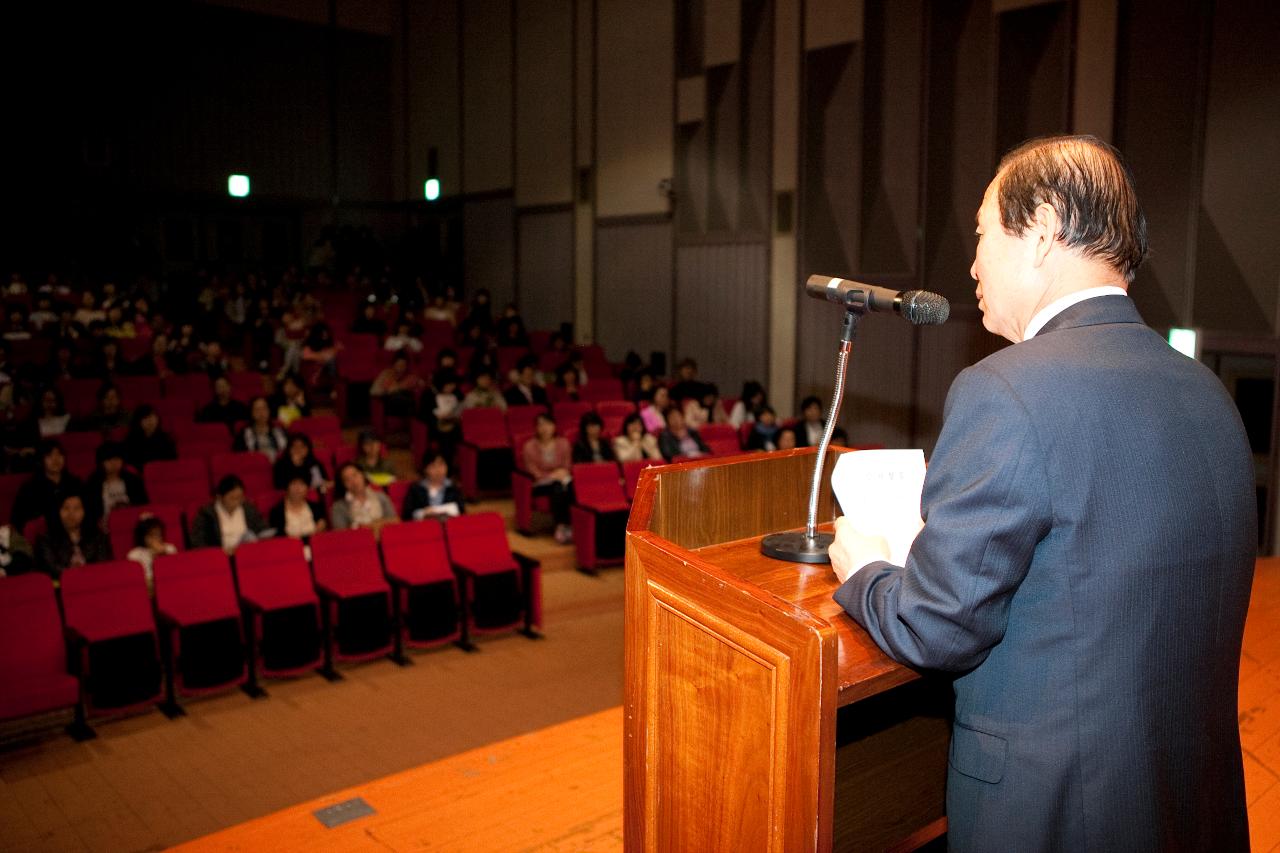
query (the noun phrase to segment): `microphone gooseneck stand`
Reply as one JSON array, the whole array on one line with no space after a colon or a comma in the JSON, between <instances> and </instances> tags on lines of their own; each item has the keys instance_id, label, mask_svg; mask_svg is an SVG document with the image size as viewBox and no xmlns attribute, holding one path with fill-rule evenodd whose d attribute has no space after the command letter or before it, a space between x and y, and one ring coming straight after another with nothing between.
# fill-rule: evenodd
<instances>
[{"instance_id":1,"label":"microphone gooseneck stand","mask_svg":"<svg viewBox=\"0 0 1280 853\"><path fill-rule=\"evenodd\" d=\"M840 346L838 354L835 386L827 420L817 451L814 470L810 487L806 528L804 532L787 532L770 534L761 540L761 551L765 556L786 561L806 563L830 563L828 548L835 537L831 533L817 533L817 510L827 452L836 424L843 398L848 363L861 312L847 309L843 320Z\"/></svg>"}]
</instances>

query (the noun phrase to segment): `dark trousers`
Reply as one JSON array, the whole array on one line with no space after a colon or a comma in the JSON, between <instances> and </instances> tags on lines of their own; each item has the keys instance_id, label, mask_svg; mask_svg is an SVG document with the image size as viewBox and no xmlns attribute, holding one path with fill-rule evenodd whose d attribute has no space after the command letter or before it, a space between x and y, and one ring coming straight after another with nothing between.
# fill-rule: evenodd
<instances>
[{"instance_id":1,"label":"dark trousers","mask_svg":"<svg viewBox=\"0 0 1280 853\"><path fill-rule=\"evenodd\" d=\"M534 486L532 492L533 496L548 496L551 507L551 513L557 525L570 524L570 514L569 510L572 499L571 484L566 484L559 481L552 482Z\"/></svg>"}]
</instances>

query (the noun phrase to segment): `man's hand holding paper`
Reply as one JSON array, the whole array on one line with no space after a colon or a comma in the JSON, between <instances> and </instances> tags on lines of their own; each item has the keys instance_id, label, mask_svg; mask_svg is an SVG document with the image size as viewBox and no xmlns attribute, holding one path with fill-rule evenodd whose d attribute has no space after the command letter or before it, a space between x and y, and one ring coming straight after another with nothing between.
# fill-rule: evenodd
<instances>
[{"instance_id":1,"label":"man's hand holding paper","mask_svg":"<svg viewBox=\"0 0 1280 853\"><path fill-rule=\"evenodd\" d=\"M922 450L868 450L842 454L832 473L832 489L845 515L836 520L835 539L829 550L833 569L841 583L866 565L883 560L899 565L904 564L912 543L924 524L920 515L920 501L925 472L924 456Z\"/></svg>"}]
</instances>

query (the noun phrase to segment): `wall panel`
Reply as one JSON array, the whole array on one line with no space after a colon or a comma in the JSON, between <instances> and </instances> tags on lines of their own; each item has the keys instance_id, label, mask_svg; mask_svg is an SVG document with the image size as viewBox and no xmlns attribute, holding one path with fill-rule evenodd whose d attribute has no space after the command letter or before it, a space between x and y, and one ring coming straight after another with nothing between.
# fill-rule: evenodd
<instances>
[{"instance_id":1,"label":"wall panel","mask_svg":"<svg viewBox=\"0 0 1280 853\"><path fill-rule=\"evenodd\" d=\"M674 52L674 19L672 3L659 0L599 0L597 7L597 117L596 160L597 217L667 213L668 199L659 190L659 183L673 176Z\"/></svg>"},{"instance_id":2,"label":"wall panel","mask_svg":"<svg viewBox=\"0 0 1280 853\"><path fill-rule=\"evenodd\" d=\"M482 287L490 291L496 315L509 302L515 300L515 259L516 245L514 204L510 196L490 199L466 201L463 206L463 230L464 280L466 292L470 294Z\"/></svg>"},{"instance_id":3,"label":"wall panel","mask_svg":"<svg viewBox=\"0 0 1280 853\"><path fill-rule=\"evenodd\" d=\"M513 116L512 71L513 56L512 31L512 0L468 0L462 4L463 183L463 190L468 194L510 189L513 184L512 120Z\"/></svg>"},{"instance_id":4,"label":"wall panel","mask_svg":"<svg viewBox=\"0 0 1280 853\"><path fill-rule=\"evenodd\" d=\"M676 358L692 357L699 362L701 376L718 384L722 397L738 396L743 382L749 379L763 382L768 378L767 319L768 254L766 244L743 242L680 246L676 252L676 300L675 304Z\"/></svg>"},{"instance_id":5,"label":"wall panel","mask_svg":"<svg viewBox=\"0 0 1280 853\"><path fill-rule=\"evenodd\" d=\"M462 193L460 136L461 106L459 92L459 34L458 3L454 0L428 0L409 3L408 65L410 142L409 147L409 198L420 198L423 183L428 177L428 154L431 147L437 148L437 167L443 195L454 196Z\"/></svg>"},{"instance_id":6,"label":"wall panel","mask_svg":"<svg viewBox=\"0 0 1280 853\"><path fill-rule=\"evenodd\" d=\"M604 346L611 360L620 360L628 350L635 350L647 361L650 352L655 350L670 354L673 340L672 296L673 292L672 257L672 228L670 223L660 221L602 225L597 228L596 247L597 340Z\"/></svg>"},{"instance_id":7,"label":"wall panel","mask_svg":"<svg viewBox=\"0 0 1280 853\"><path fill-rule=\"evenodd\" d=\"M573 111L574 107L573 74L573 0L516 0L516 32L515 195L518 206L568 203L573 197Z\"/></svg>"},{"instance_id":8,"label":"wall panel","mask_svg":"<svg viewBox=\"0 0 1280 853\"><path fill-rule=\"evenodd\" d=\"M573 265L573 212L567 209L542 212L519 211L517 218L518 250L518 290L521 312L528 329L555 329L563 322L574 320Z\"/></svg>"}]
</instances>

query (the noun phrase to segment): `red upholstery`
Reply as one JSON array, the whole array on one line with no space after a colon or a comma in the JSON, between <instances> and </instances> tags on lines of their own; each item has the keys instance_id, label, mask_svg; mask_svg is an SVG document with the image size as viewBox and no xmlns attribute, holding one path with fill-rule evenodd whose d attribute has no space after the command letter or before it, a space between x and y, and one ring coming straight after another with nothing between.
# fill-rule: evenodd
<instances>
[{"instance_id":1,"label":"red upholstery","mask_svg":"<svg viewBox=\"0 0 1280 853\"><path fill-rule=\"evenodd\" d=\"M497 350L497 373L500 380L505 381L508 376L515 368L519 360L531 353L528 348L520 346L500 346Z\"/></svg>"},{"instance_id":2,"label":"red upholstery","mask_svg":"<svg viewBox=\"0 0 1280 853\"><path fill-rule=\"evenodd\" d=\"M563 434L577 431L579 422L583 414L594 409L590 402L572 400L555 403L552 407L552 414L559 430Z\"/></svg>"},{"instance_id":3,"label":"red upholstery","mask_svg":"<svg viewBox=\"0 0 1280 853\"><path fill-rule=\"evenodd\" d=\"M713 441L731 441L738 446L738 437L737 432L730 424L712 423L707 423L699 430L699 434L708 445Z\"/></svg>"},{"instance_id":4,"label":"red upholstery","mask_svg":"<svg viewBox=\"0 0 1280 853\"><path fill-rule=\"evenodd\" d=\"M90 643L146 632L155 633L151 603L142 566L130 560L115 560L86 566L67 569L61 576L61 587L66 627Z\"/></svg>"},{"instance_id":5,"label":"red upholstery","mask_svg":"<svg viewBox=\"0 0 1280 853\"><path fill-rule=\"evenodd\" d=\"M712 455L717 456L730 456L740 454L744 452L736 437L732 438L720 438L704 439Z\"/></svg>"},{"instance_id":6,"label":"red upholstery","mask_svg":"<svg viewBox=\"0 0 1280 853\"><path fill-rule=\"evenodd\" d=\"M46 575L34 573L0 578L0 721L74 706L78 699L78 682L68 671L62 624L51 581Z\"/></svg>"},{"instance_id":7,"label":"red upholstery","mask_svg":"<svg viewBox=\"0 0 1280 853\"><path fill-rule=\"evenodd\" d=\"M519 449L514 443L515 436L531 434L535 431L535 423L538 415L548 413L544 406L525 405L523 406L512 406L507 409L506 414L507 433L513 442L513 448Z\"/></svg>"},{"instance_id":8,"label":"red upholstery","mask_svg":"<svg viewBox=\"0 0 1280 853\"><path fill-rule=\"evenodd\" d=\"M332 467L330 470L336 479L338 469L349 462L355 462L359 450L353 446L344 444L334 447L332 454Z\"/></svg>"},{"instance_id":9,"label":"red upholstery","mask_svg":"<svg viewBox=\"0 0 1280 853\"><path fill-rule=\"evenodd\" d=\"M178 505L154 504L120 507L112 511L108 519L108 534L112 548L112 553L122 558L134 547L134 530L139 520L146 515L154 515L164 523L166 539L180 551L185 548L182 513Z\"/></svg>"},{"instance_id":10,"label":"red upholstery","mask_svg":"<svg viewBox=\"0 0 1280 853\"><path fill-rule=\"evenodd\" d=\"M95 451L66 452L66 470L82 479L86 479L92 474L96 467L96 455Z\"/></svg>"},{"instance_id":11,"label":"red upholstery","mask_svg":"<svg viewBox=\"0 0 1280 853\"><path fill-rule=\"evenodd\" d=\"M192 439L180 440L176 441L179 458L199 458L207 460L213 456L229 452L232 446L232 441L224 426L222 427L223 435L219 440Z\"/></svg>"},{"instance_id":12,"label":"red upholstery","mask_svg":"<svg viewBox=\"0 0 1280 853\"><path fill-rule=\"evenodd\" d=\"M26 522L21 532L23 537L34 548L36 542L47 533L48 525L47 519L43 515Z\"/></svg>"},{"instance_id":13,"label":"red upholstery","mask_svg":"<svg viewBox=\"0 0 1280 853\"><path fill-rule=\"evenodd\" d=\"M162 395L161 383L158 377L150 376L119 376L113 380L119 390L125 408L132 409L143 404L154 404Z\"/></svg>"},{"instance_id":14,"label":"red upholstery","mask_svg":"<svg viewBox=\"0 0 1280 853\"><path fill-rule=\"evenodd\" d=\"M424 342L433 342L446 347L453 342L454 334L454 326L446 320L422 320L423 332L422 338Z\"/></svg>"},{"instance_id":15,"label":"red upholstery","mask_svg":"<svg viewBox=\"0 0 1280 853\"><path fill-rule=\"evenodd\" d=\"M290 425L290 431L305 434L313 440L322 439L328 442L332 442L332 447L341 444L341 427L339 418L335 415L312 415L294 420ZM339 437L335 442L331 436L335 435Z\"/></svg>"},{"instance_id":16,"label":"red upholstery","mask_svg":"<svg viewBox=\"0 0 1280 853\"><path fill-rule=\"evenodd\" d=\"M283 537L242 544L237 550L235 564L241 599L260 610L270 610L318 602L301 540Z\"/></svg>"},{"instance_id":17,"label":"red upholstery","mask_svg":"<svg viewBox=\"0 0 1280 853\"><path fill-rule=\"evenodd\" d=\"M274 486L271 463L264 454L256 452L231 452L215 454L209 458L210 478L210 485L215 486L226 475L236 475L244 482L246 495L256 495L273 490Z\"/></svg>"},{"instance_id":18,"label":"red upholstery","mask_svg":"<svg viewBox=\"0 0 1280 853\"><path fill-rule=\"evenodd\" d=\"M620 434L623 421L629 416L637 411L634 403L620 399L599 400L595 405L596 412L602 418L604 435L615 436Z\"/></svg>"},{"instance_id":19,"label":"red upholstery","mask_svg":"<svg viewBox=\"0 0 1280 853\"><path fill-rule=\"evenodd\" d=\"M210 492L207 458L202 457L174 460L161 460L148 463L142 471L150 502L183 506L208 499Z\"/></svg>"},{"instance_id":20,"label":"red upholstery","mask_svg":"<svg viewBox=\"0 0 1280 853\"><path fill-rule=\"evenodd\" d=\"M621 562L623 554L620 536L624 533L623 520L630 510L630 505L624 493L620 473L616 462L575 464L572 469L575 500L570 512L575 547L579 568L591 570L602 564Z\"/></svg>"},{"instance_id":21,"label":"red upholstery","mask_svg":"<svg viewBox=\"0 0 1280 853\"><path fill-rule=\"evenodd\" d=\"M530 330L528 334L531 350L536 354L541 354L546 351L550 344L550 340L555 332L548 330Z\"/></svg>"},{"instance_id":22,"label":"red upholstery","mask_svg":"<svg viewBox=\"0 0 1280 853\"><path fill-rule=\"evenodd\" d=\"M613 372L612 366L609 362L603 349L599 344L591 344L576 346L576 350L583 356L583 367L593 382L597 379L611 377Z\"/></svg>"},{"instance_id":23,"label":"red upholstery","mask_svg":"<svg viewBox=\"0 0 1280 853\"><path fill-rule=\"evenodd\" d=\"M163 423L167 424L170 429L180 429L179 425L193 422L197 408L197 398L187 397L164 397L154 401L154 406Z\"/></svg>"},{"instance_id":24,"label":"red upholstery","mask_svg":"<svg viewBox=\"0 0 1280 853\"><path fill-rule=\"evenodd\" d=\"M17 365L28 364L44 367L49 361L51 356L53 343L52 339L41 337L33 337L28 339L9 342L13 363Z\"/></svg>"},{"instance_id":25,"label":"red upholstery","mask_svg":"<svg viewBox=\"0 0 1280 853\"><path fill-rule=\"evenodd\" d=\"M165 398L190 400L193 407L198 403L206 402L212 397L211 383L206 375L199 373L173 375L165 378L163 382L163 391Z\"/></svg>"},{"instance_id":26,"label":"red upholstery","mask_svg":"<svg viewBox=\"0 0 1280 853\"><path fill-rule=\"evenodd\" d=\"M581 388L580 395L584 401L596 402L607 400L618 400L624 397L623 386L621 380L607 375L600 376L593 372L588 364L588 373L591 379Z\"/></svg>"},{"instance_id":27,"label":"red upholstery","mask_svg":"<svg viewBox=\"0 0 1280 853\"><path fill-rule=\"evenodd\" d=\"M410 488L414 483L410 481L399 480L391 483L386 487L386 492L393 506L398 517L402 514L405 499ZM389 526L386 530L391 530Z\"/></svg>"},{"instance_id":28,"label":"red upholstery","mask_svg":"<svg viewBox=\"0 0 1280 853\"><path fill-rule=\"evenodd\" d=\"M391 651L394 642L390 624L391 608L391 589L383 575L375 538L371 530L362 528L320 533L310 538L316 587L327 600L329 633L327 641L332 644L336 658L348 660L366 660L381 656ZM366 596L378 596L382 601L376 605L385 614L386 622L376 625L360 626L362 632L357 651L344 650L341 637L344 628L341 602Z\"/></svg>"},{"instance_id":29,"label":"red upholstery","mask_svg":"<svg viewBox=\"0 0 1280 853\"><path fill-rule=\"evenodd\" d=\"M93 454L103 442L102 434L96 431L88 432L71 431L55 437L62 446L65 453L68 457L74 454L81 454L86 453Z\"/></svg>"},{"instance_id":30,"label":"red upholstery","mask_svg":"<svg viewBox=\"0 0 1280 853\"><path fill-rule=\"evenodd\" d=\"M57 380L57 386L63 397L67 411L73 419L89 415L96 405L96 395L103 382L99 379L75 378Z\"/></svg>"},{"instance_id":31,"label":"red upholstery","mask_svg":"<svg viewBox=\"0 0 1280 853\"><path fill-rule=\"evenodd\" d=\"M262 375L253 371L233 371L228 372L227 377L231 385L232 397L248 402L256 397L264 394L264 387ZM203 396L208 397L207 385Z\"/></svg>"},{"instance_id":32,"label":"red upholstery","mask_svg":"<svg viewBox=\"0 0 1280 853\"><path fill-rule=\"evenodd\" d=\"M13 504L17 493L21 486L30 476L29 474L2 474L0 478L0 522L7 523L12 517Z\"/></svg>"},{"instance_id":33,"label":"red upholstery","mask_svg":"<svg viewBox=\"0 0 1280 853\"><path fill-rule=\"evenodd\" d=\"M199 423L194 422L181 422L170 425L169 430L178 444L198 442L221 445L224 453L230 450L231 442L230 433L224 423Z\"/></svg>"},{"instance_id":34,"label":"red upholstery","mask_svg":"<svg viewBox=\"0 0 1280 853\"><path fill-rule=\"evenodd\" d=\"M623 477L623 488L625 497L630 501L634 499L636 487L642 470L648 467L664 464L660 461L654 460L638 460L622 463Z\"/></svg>"},{"instance_id":35,"label":"red upholstery","mask_svg":"<svg viewBox=\"0 0 1280 853\"><path fill-rule=\"evenodd\" d=\"M393 579L403 584L413 586L442 581L454 581L454 576L445 542L444 526L435 518L387 526L381 532L381 547L386 574Z\"/></svg>"}]
</instances>

